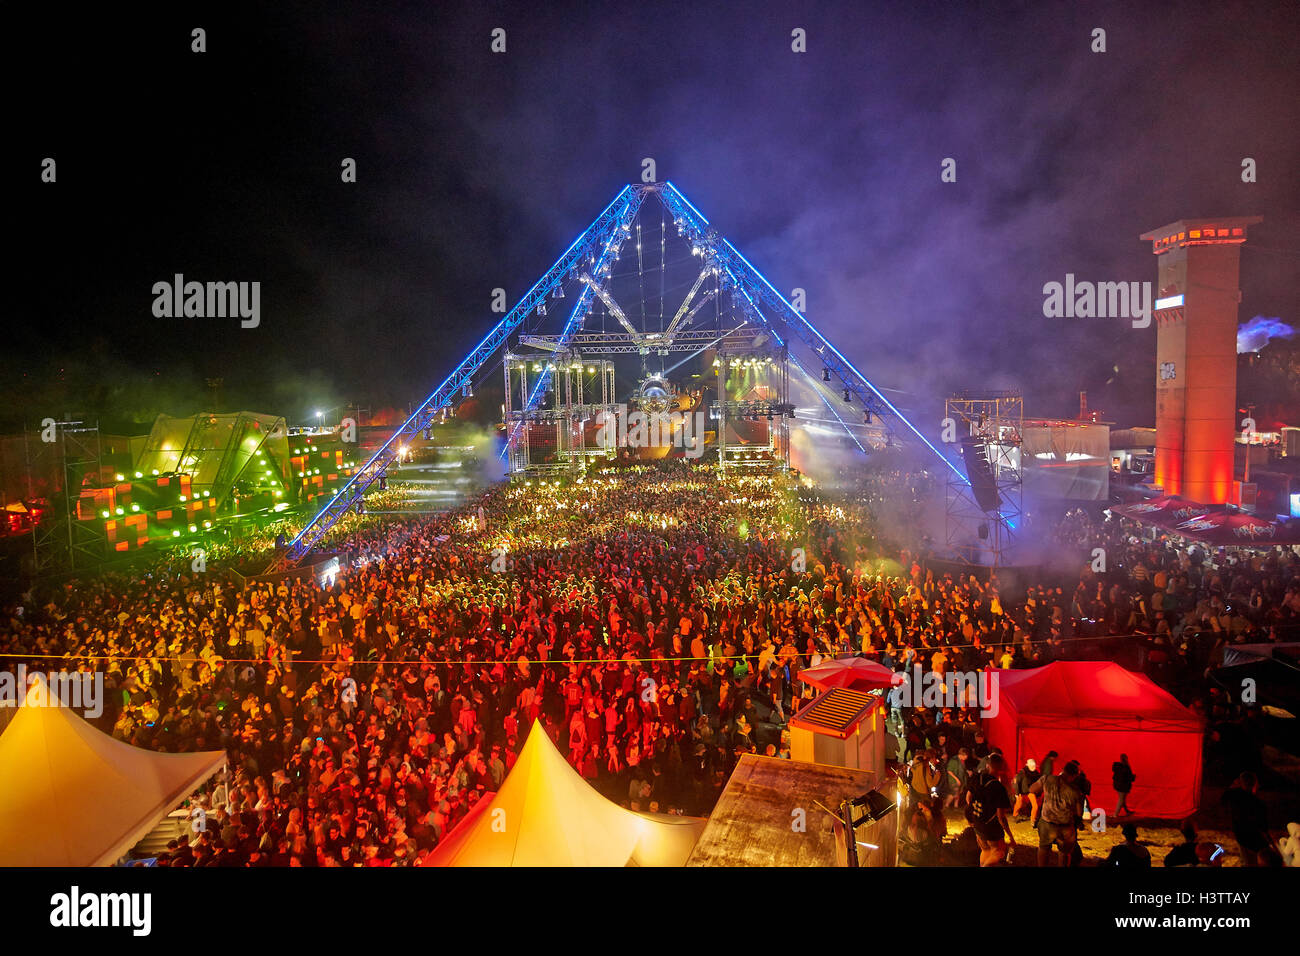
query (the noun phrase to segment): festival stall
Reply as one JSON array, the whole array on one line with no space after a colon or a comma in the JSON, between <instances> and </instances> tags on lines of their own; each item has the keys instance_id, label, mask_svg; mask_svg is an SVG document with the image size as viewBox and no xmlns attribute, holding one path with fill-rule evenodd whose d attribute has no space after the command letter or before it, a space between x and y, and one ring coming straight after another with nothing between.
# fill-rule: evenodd
<instances>
[{"instance_id":1,"label":"festival stall","mask_svg":"<svg viewBox=\"0 0 1300 956\"><path fill-rule=\"evenodd\" d=\"M1132 503L1112 506L1111 510L1121 516L1169 530L1179 523L1204 513L1207 507L1196 502L1178 495L1166 495L1159 497Z\"/></svg>"},{"instance_id":2,"label":"festival stall","mask_svg":"<svg viewBox=\"0 0 1300 956\"><path fill-rule=\"evenodd\" d=\"M1060 661L1032 670L998 671L997 713L985 721L988 745L1000 747L1013 773L1030 757L1041 762L1049 751L1058 752L1057 771L1069 760L1077 760L1092 785L1091 806L1113 811L1116 803L1111 766L1126 753L1136 777L1127 805L1142 816L1177 820L1194 813L1199 805L1201 789L1203 726L1200 718L1141 673L1133 673L1112 662Z\"/></svg>"}]
</instances>

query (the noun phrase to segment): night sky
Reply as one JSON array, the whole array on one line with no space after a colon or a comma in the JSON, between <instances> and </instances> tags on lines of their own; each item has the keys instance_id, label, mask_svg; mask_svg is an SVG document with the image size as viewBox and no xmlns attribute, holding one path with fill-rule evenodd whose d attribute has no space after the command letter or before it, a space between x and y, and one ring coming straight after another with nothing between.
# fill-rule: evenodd
<instances>
[{"instance_id":1,"label":"night sky","mask_svg":"<svg viewBox=\"0 0 1300 956\"><path fill-rule=\"evenodd\" d=\"M806 288L809 315L878 385L898 389L919 421L934 422L953 388L1022 387L1028 415L1074 415L1079 388L1118 425L1152 424L1155 328L1136 330L1123 319L1044 319L1042 286L1071 272L1088 281L1155 281L1156 259L1138 234L1182 217L1262 215L1242 253L1242 321L1262 314L1300 325L1300 3L1279 3L397 4L274 3L190 5L147 16L133 6L30 5L10 12L9 44L27 66L10 72L16 130L5 153L12 202L10 280L22 290L10 310L0 368L4 428L71 413L112 422L194 412L207 404L205 377L224 377L224 406L285 414L293 421L353 399L374 409L420 401L499 317L489 311L492 288L504 286L512 304L650 158L781 289ZM237 319L155 319L151 286L180 272L190 279L262 282L261 327L241 330ZM340 182L342 158L357 160L358 183ZM939 181L943 158L957 159L957 183ZM207 53L190 52L192 28L207 30ZM1241 182L1242 158L1257 160L1258 183ZM44 157L57 160L57 183L39 181ZM490 52L493 28L506 29L507 53ZM1091 52L1093 28L1106 29L1106 53ZM806 30L807 53L791 52L793 29Z\"/></svg>"}]
</instances>

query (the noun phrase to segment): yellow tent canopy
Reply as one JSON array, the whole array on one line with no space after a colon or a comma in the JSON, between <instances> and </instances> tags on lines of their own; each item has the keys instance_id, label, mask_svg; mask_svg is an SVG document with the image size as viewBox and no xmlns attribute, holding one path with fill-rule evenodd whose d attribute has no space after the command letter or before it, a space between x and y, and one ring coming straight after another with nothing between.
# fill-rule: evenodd
<instances>
[{"instance_id":1,"label":"yellow tent canopy","mask_svg":"<svg viewBox=\"0 0 1300 956\"><path fill-rule=\"evenodd\" d=\"M206 779L223 767L227 756L222 751L161 755L128 745L102 733L70 709L54 704L48 691L33 685L24 704L0 736L0 866L100 866L113 864ZM51 700L48 706L32 701Z\"/></svg>"},{"instance_id":2,"label":"yellow tent canopy","mask_svg":"<svg viewBox=\"0 0 1300 956\"><path fill-rule=\"evenodd\" d=\"M556 749L539 722L534 723L524 747L500 790L489 799L484 799L438 844L430 859L431 866L548 866L683 866L707 821L695 818L642 814L626 810L599 794L576 772Z\"/></svg>"}]
</instances>

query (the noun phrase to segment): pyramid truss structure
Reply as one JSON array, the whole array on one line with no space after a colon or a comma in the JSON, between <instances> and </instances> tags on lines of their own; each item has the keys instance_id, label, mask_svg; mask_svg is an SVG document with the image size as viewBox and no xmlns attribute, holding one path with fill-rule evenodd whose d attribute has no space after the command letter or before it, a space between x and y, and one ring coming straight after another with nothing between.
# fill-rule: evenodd
<instances>
[{"instance_id":1,"label":"pyramid truss structure","mask_svg":"<svg viewBox=\"0 0 1300 956\"><path fill-rule=\"evenodd\" d=\"M276 563L281 567L295 565L319 543L345 514L358 508L368 488L385 474L401 448L433 426L436 418L472 392L473 381L498 352L508 353L512 336L522 344L544 347L562 357L593 345L583 327L600 283L585 280L559 336L542 337L519 334L534 313L545 315L548 299L561 297L564 285L582 276L607 278L645 200L653 195L662 203L678 232L713 273L743 319L738 332L749 326L766 331L783 351L797 339L823 368L822 382L837 381L844 390L845 410L850 407L884 425L891 440L919 441L962 481L966 477L897 407L698 210L671 181L628 184L377 451L298 533ZM529 414L535 410L552 379L552 370L542 369L508 432L507 451L515 447ZM703 333L682 331L673 348L700 347ZM840 412L816 390L859 448L865 451ZM797 371L817 385L791 350L787 358ZM620 334L601 333L602 342L617 344ZM625 352L635 351L635 335L628 333Z\"/></svg>"}]
</instances>

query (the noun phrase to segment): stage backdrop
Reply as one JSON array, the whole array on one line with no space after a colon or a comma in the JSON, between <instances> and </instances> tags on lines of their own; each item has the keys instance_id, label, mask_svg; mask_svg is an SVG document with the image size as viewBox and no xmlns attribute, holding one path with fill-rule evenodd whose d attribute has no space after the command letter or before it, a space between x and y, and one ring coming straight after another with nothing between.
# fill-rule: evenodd
<instances>
[{"instance_id":1,"label":"stage backdrop","mask_svg":"<svg viewBox=\"0 0 1300 956\"><path fill-rule=\"evenodd\" d=\"M1109 497L1110 455L1109 426L1102 424L1061 421L1027 421L1022 430L1022 469L1025 497L1036 500L1073 500L1102 501Z\"/></svg>"},{"instance_id":2,"label":"stage backdrop","mask_svg":"<svg viewBox=\"0 0 1300 956\"><path fill-rule=\"evenodd\" d=\"M1116 801L1110 769L1121 753L1127 754L1137 778L1127 804L1139 815L1175 820L1191 815L1200 804L1203 726L1198 717L1146 677L1109 662L1057 662L1031 670L998 672L998 713L985 721L988 745L1000 747L1014 774L1030 756L1041 764L1048 751L1058 752L1057 773L1071 759L1077 760L1092 784L1091 805L1113 813Z\"/></svg>"}]
</instances>

